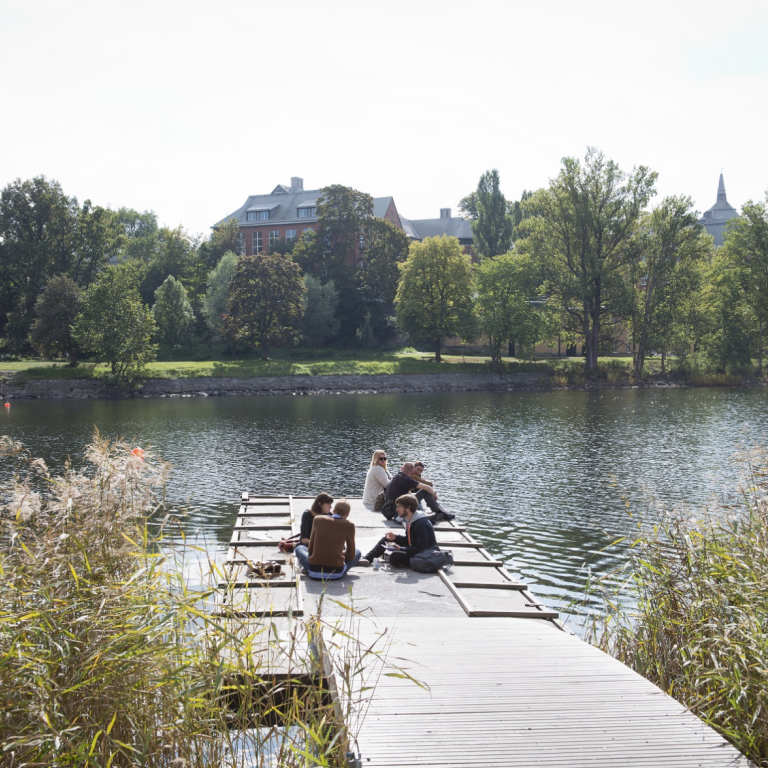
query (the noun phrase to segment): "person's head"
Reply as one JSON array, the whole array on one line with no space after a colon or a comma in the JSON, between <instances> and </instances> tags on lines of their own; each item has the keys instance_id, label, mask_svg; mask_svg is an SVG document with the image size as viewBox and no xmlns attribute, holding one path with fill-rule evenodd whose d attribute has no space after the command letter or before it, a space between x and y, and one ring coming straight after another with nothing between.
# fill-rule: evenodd
<instances>
[{"instance_id":1,"label":"person's head","mask_svg":"<svg viewBox=\"0 0 768 768\"><path fill-rule=\"evenodd\" d=\"M416 512L418 505L418 501L414 495L410 494L406 494L396 498L396 504L398 515L404 517L407 515L412 515Z\"/></svg>"},{"instance_id":2,"label":"person's head","mask_svg":"<svg viewBox=\"0 0 768 768\"><path fill-rule=\"evenodd\" d=\"M351 505L345 500L338 500L335 504L333 510L334 514L338 515L341 517L346 518L349 514L351 509Z\"/></svg>"},{"instance_id":3,"label":"person's head","mask_svg":"<svg viewBox=\"0 0 768 768\"><path fill-rule=\"evenodd\" d=\"M407 462L402 466L401 471L402 472L407 475L411 475L413 472L414 468L414 464L411 462Z\"/></svg>"},{"instance_id":4,"label":"person's head","mask_svg":"<svg viewBox=\"0 0 768 768\"><path fill-rule=\"evenodd\" d=\"M319 493L315 499L310 509L314 515L325 515L330 514L331 506L334 500L330 494L326 493Z\"/></svg>"},{"instance_id":5,"label":"person's head","mask_svg":"<svg viewBox=\"0 0 768 768\"><path fill-rule=\"evenodd\" d=\"M387 467L387 456L386 451L380 450L376 450L373 454L371 462L371 466L382 466L386 471Z\"/></svg>"},{"instance_id":6,"label":"person's head","mask_svg":"<svg viewBox=\"0 0 768 768\"><path fill-rule=\"evenodd\" d=\"M413 474L420 477L422 475L424 468L424 463L419 461L414 462L414 467Z\"/></svg>"}]
</instances>

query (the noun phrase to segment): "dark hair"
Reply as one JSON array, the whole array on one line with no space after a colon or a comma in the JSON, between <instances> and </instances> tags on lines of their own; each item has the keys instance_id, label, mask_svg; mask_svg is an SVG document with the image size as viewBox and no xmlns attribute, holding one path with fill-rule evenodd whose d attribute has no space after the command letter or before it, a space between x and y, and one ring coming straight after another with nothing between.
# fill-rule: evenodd
<instances>
[{"instance_id":1,"label":"dark hair","mask_svg":"<svg viewBox=\"0 0 768 768\"><path fill-rule=\"evenodd\" d=\"M330 494L323 492L318 494L312 504L311 508L311 512L316 515L322 514L321 505L328 503L333 503L334 499Z\"/></svg>"},{"instance_id":2,"label":"dark hair","mask_svg":"<svg viewBox=\"0 0 768 768\"><path fill-rule=\"evenodd\" d=\"M401 496L396 499L396 505L400 505L409 510L415 513L418 507L418 501L414 495L410 494L406 494Z\"/></svg>"},{"instance_id":3,"label":"dark hair","mask_svg":"<svg viewBox=\"0 0 768 768\"><path fill-rule=\"evenodd\" d=\"M423 469L425 465L424 464L424 463L420 461L416 461L415 463L414 461L414 467L420 467Z\"/></svg>"}]
</instances>

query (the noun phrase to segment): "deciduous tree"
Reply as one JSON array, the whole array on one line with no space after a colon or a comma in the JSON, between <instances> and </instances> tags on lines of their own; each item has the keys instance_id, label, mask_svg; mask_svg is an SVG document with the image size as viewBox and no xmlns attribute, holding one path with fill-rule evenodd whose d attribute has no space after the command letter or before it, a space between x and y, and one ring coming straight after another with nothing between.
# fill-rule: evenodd
<instances>
[{"instance_id":1,"label":"deciduous tree","mask_svg":"<svg viewBox=\"0 0 768 768\"><path fill-rule=\"evenodd\" d=\"M73 336L72 327L80 310L82 290L71 278L62 274L50 279L44 291L38 296L35 306L36 318L32 326L30 335L32 344L37 351L46 356L63 355L67 357L71 367L77 366L79 349Z\"/></svg>"},{"instance_id":2,"label":"deciduous tree","mask_svg":"<svg viewBox=\"0 0 768 768\"><path fill-rule=\"evenodd\" d=\"M224 337L224 328L223 317L227 312L231 281L236 271L238 258L234 252L228 251L221 258L216 266L209 274L207 280L207 290L203 302L202 309L206 324L210 331L214 341L222 341Z\"/></svg>"},{"instance_id":3,"label":"deciduous tree","mask_svg":"<svg viewBox=\"0 0 768 768\"><path fill-rule=\"evenodd\" d=\"M411 243L407 260L400 265L401 273L396 299L398 325L417 341L428 341L434 346L436 361L441 362L441 341L444 336L467 335L472 327L472 277L470 259L463 251L457 239L453 237L425 238L422 243Z\"/></svg>"},{"instance_id":4,"label":"deciduous tree","mask_svg":"<svg viewBox=\"0 0 768 768\"><path fill-rule=\"evenodd\" d=\"M310 275L305 275L304 280L306 291L304 303L303 334L310 346L318 348L337 335L339 330L339 322L336 316L336 309L338 302L338 294L332 280L324 284L318 279Z\"/></svg>"},{"instance_id":5,"label":"deciduous tree","mask_svg":"<svg viewBox=\"0 0 768 768\"><path fill-rule=\"evenodd\" d=\"M512 240L513 222L507 211L507 203L505 197L500 190L499 172L495 169L485 172L481 177L477 189L475 199L477 216L472 223L475 250L485 258L493 258L508 251L511 246Z\"/></svg>"},{"instance_id":6,"label":"deciduous tree","mask_svg":"<svg viewBox=\"0 0 768 768\"><path fill-rule=\"evenodd\" d=\"M594 376L603 335L603 321L606 315L615 316L620 312L619 302L623 295L620 271L627 257L627 245L635 235L638 219L653 194L657 174L642 166L627 174L595 148L588 148L583 164L575 158L563 158L563 168L547 189L539 190L523 207L530 206L536 213L521 224L529 236L523 247L538 261L545 281L545 288L561 309L567 332L582 335L585 341L587 376Z\"/></svg>"},{"instance_id":7,"label":"deciduous tree","mask_svg":"<svg viewBox=\"0 0 768 768\"><path fill-rule=\"evenodd\" d=\"M131 271L120 267L108 267L87 290L83 298L82 309L75 322L74 335L76 340L84 350L102 358L110 365L112 377L117 382L124 383L140 377L146 363L156 358L156 347L150 339L156 328L151 311L142 301Z\"/></svg>"},{"instance_id":8,"label":"deciduous tree","mask_svg":"<svg viewBox=\"0 0 768 768\"><path fill-rule=\"evenodd\" d=\"M231 284L228 311L224 322L226 332L235 340L256 345L260 348L262 359L267 359L270 347L294 345L300 341L305 289L299 266L285 256L262 253L243 257L239 260L236 273Z\"/></svg>"},{"instance_id":9,"label":"deciduous tree","mask_svg":"<svg viewBox=\"0 0 768 768\"><path fill-rule=\"evenodd\" d=\"M169 346L169 359L172 359L173 348L182 344L188 340L195 318L193 310L188 298L186 288L172 276L169 276L155 292L155 303L152 309L152 313L157 327L157 335L160 341Z\"/></svg>"}]
</instances>

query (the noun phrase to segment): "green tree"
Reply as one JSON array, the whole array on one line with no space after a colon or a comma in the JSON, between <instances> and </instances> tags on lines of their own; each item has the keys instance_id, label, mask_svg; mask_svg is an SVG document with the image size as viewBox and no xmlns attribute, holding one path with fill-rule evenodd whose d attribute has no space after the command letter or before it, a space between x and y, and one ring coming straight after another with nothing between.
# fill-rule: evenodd
<instances>
[{"instance_id":1,"label":"green tree","mask_svg":"<svg viewBox=\"0 0 768 768\"><path fill-rule=\"evenodd\" d=\"M173 348L182 344L189 339L190 332L195 320L193 309L188 299L187 292L183 285L170 275L155 292L155 303L152 309L152 313L157 327L157 335L160 341L169 346L169 360L172 359Z\"/></svg>"},{"instance_id":2,"label":"green tree","mask_svg":"<svg viewBox=\"0 0 768 768\"><path fill-rule=\"evenodd\" d=\"M661 352L663 361L679 338L679 323L687 318L691 294L700 288L701 272L695 263L711 256L712 240L696 224L698 218L689 197L667 197L651 213L643 215L636 239L631 248L634 252L628 264L628 325L633 344L634 374L637 381L641 379L646 356L649 350Z\"/></svg>"},{"instance_id":3,"label":"green tree","mask_svg":"<svg viewBox=\"0 0 768 768\"><path fill-rule=\"evenodd\" d=\"M764 203L750 201L744 204L740 217L731 221L725 237L724 247L726 256L738 266L744 298L750 307L757 323L755 344L759 365L759 376L763 375L764 340L765 332L768 325L768 191Z\"/></svg>"},{"instance_id":4,"label":"green tree","mask_svg":"<svg viewBox=\"0 0 768 768\"><path fill-rule=\"evenodd\" d=\"M594 377L600 345L606 338L603 319L620 314L624 296L621 273L627 258L628 245L634 236L640 215L653 194L657 174L642 166L627 174L595 148L588 148L583 164L575 158L564 158L562 170L546 189L539 190L523 206L537 213L521 223L528 237L526 243L517 245L534 256L545 280L545 289L559 306L567 333L583 335L586 354L586 373Z\"/></svg>"},{"instance_id":5,"label":"green tree","mask_svg":"<svg viewBox=\"0 0 768 768\"><path fill-rule=\"evenodd\" d=\"M44 356L65 355L69 360L69 366L73 367L77 366L79 349L71 330L80 309L82 290L69 276L61 274L50 279L44 291L38 296L35 306L36 318L32 325L30 337L33 347Z\"/></svg>"},{"instance_id":6,"label":"green tree","mask_svg":"<svg viewBox=\"0 0 768 768\"><path fill-rule=\"evenodd\" d=\"M141 376L145 364L155 358L157 348L150 339L156 328L151 311L142 301L135 282L135 276L128 270L121 267L108 267L87 290L83 298L82 309L75 322L74 336L81 348L105 360L110 366L113 380L122 383L131 381Z\"/></svg>"},{"instance_id":7,"label":"green tree","mask_svg":"<svg viewBox=\"0 0 768 768\"><path fill-rule=\"evenodd\" d=\"M135 210L122 207L116 213L125 233L125 240L119 257L121 261L134 260L144 264L149 264L156 252L158 246L159 228L156 214L151 211L145 211L141 213Z\"/></svg>"},{"instance_id":8,"label":"green tree","mask_svg":"<svg viewBox=\"0 0 768 768\"><path fill-rule=\"evenodd\" d=\"M284 255L261 254L241 257L235 276L231 284L228 311L224 321L225 331L233 340L254 344L260 348L262 359L267 359L270 348L285 345L294 345L300 341L305 289L299 266Z\"/></svg>"},{"instance_id":9,"label":"green tree","mask_svg":"<svg viewBox=\"0 0 768 768\"><path fill-rule=\"evenodd\" d=\"M195 247L192 240L181 226L172 229L163 227L158 231L156 248L144 271L139 289L144 302L150 304L154 297L155 292L169 275L181 281L186 287L190 287L191 277L195 256Z\"/></svg>"},{"instance_id":10,"label":"green tree","mask_svg":"<svg viewBox=\"0 0 768 768\"><path fill-rule=\"evenodd\" d=\"M434 346L436 361L441 362L441 341L443 337L454 335L467 336L472 326L472 276L470 258L465 254L456 237L425 238L422 243L411 243L407 260L400 265L401 273L396 299L398 325L417 341L428 341Z\"/></svg>"},{"instance_id":11,"label":"green tree","mask_svg":"<svg viewBox=\"0 0 768 768\"><path fill-rule=\"evenodd\" d=\"M40 176L24 181L19 179L5 187L0 194L0 332L9 337L16 348L22 348L26 343L34 315L35 303L47 280L54 275L67 271L74 246L78 208L77 199L66 196L58 182Z\"/></svg>"},{"instance_id":12,"label":"green tree","mask_svg":"<svg viewBox=\"0 0 768 768\"><path fill-rule=\"evenodd\" d=\"M477 331L488 339L493 370L499 372L503 346L512 340L525 350L533 350L537 342L547 335L549 315L545 300L539 298L539 287L538 271L530 255L511 252L485 261L476 269L476 291L475 308L477 323Z\"/></svg>"},{"instance_id":13,"label":"green tree","mask_svg":"<svg viewBox=\"0 0 768 768\"><path fill-rule=\"evenodd\" d=\"M338 302L338 294L332 280L323 285L320 280L310 275L304 275L304 283L306 290L304 302L303 334L310 346L318 348L337 335L339 330L339 322L336 316L336 309Z\"/></svg>"},{"instance_id":14,"label":"green tree","mask_svg":"<svg viewBox=\"0 0 768 768\"><path fill-rule=\"evenodd\" d=\"M206 324L209 329L214 340L221 341L225 338L223 317L227 312L230 290L230 285L233 277L236 273L238 258L234 252L228 251L221 258L216 266L209 274L207 280L207 288L202 307L202 311Z\"/></svg>"},{"instance_id":15,"label":"green tree","mask_svg":"<svg viewBox=\"0 0 768 768\"><path fill-rule=\"evenodd\" d=\"M87 199L77 213L72 251L66 271L80 287L87 287L107 265L111 257L116 257L123 247L127 239L123 224L118 213L109 209L94 205Z\"/></svg>"},{"instance_id":16,"label":"green tree","mask_svg":"<svg viewBox=\"0 0 768 768\"><path fill-rule=\"evenodd\" d=\"M210 238L200 244L201 257L208 266L209 271L218 264L225 253L231 252L238 256L242 255L244 251L243 242L238 219L233 217L217 225L212 231Z\"/></svg>"},{"instance_id":17,"label":"green tree","mask_svg":"<svg viewBox=\"0 0 768 768\"><path fill-rule=\"evenodd\" d=\"M498 170L494 169L485 173L481 176L476 193L476 205L477 217L472 223L472 227L475 249L483 258L493 258L509 250L512 242L513 222L507 211L507 202L499 187L500 182Z\"/></svg>"}]
</instances>

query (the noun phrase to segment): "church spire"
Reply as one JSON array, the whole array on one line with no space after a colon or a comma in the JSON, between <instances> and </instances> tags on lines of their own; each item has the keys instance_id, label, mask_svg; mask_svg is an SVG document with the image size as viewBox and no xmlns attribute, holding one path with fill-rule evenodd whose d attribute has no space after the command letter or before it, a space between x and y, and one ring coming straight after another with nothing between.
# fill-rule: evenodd
<instances>
[{"instance_id":1,"label":"church spire","mask_svg":"<svg viewBox=\"0 0 768 768\"><path fill-rule=\"evenodd\" d=\"M717 196L717 203L723 202L727 203L726 193L725 189L724 180L722 171L719 178L719 182Z\"/></svg>"}]
</instances>

